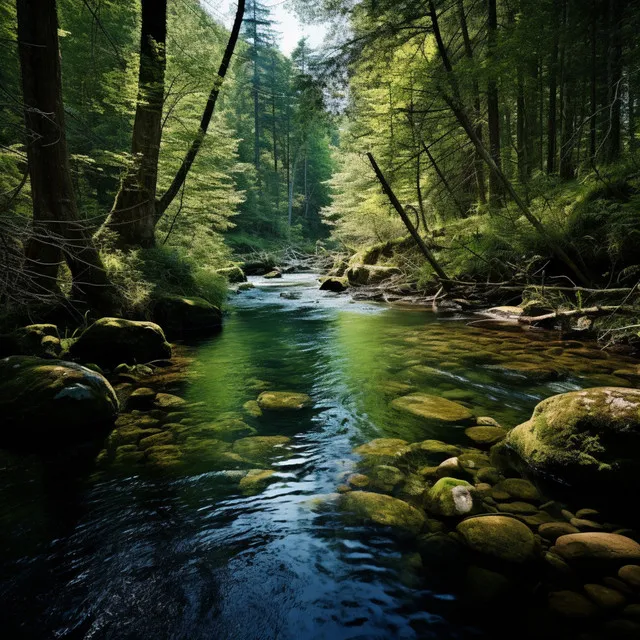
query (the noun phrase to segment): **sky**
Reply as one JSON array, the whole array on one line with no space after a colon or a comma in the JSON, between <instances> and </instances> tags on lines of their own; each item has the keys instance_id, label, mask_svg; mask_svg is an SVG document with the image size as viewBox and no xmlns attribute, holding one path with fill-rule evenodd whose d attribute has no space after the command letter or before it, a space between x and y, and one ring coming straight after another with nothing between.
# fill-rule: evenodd
<instances>
[{"instance_id":1,"label":"sky","mask_svg":"<svg viewBox=\"0 0 640 640\"><path fill-rule=\"evenodd\" d=\"M287 0L263 0L264 4L272 9L272 16L275 22L274 28L280 35L278 42L281 51L286 55L290 55L300 39L306 36L310 47L315 48L321 45L326 33L326 27L322 25L302 25L292 10L287 7ZM204 7L216 18L223 21L228 28L230 28L235 14L236 4L235 0L201 0Z\"/></svg>"}]
</instances>

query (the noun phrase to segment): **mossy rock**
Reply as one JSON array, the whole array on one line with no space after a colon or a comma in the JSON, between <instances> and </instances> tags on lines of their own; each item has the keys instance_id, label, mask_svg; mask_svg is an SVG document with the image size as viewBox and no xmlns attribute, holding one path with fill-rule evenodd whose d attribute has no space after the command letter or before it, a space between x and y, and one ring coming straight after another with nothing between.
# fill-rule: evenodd
<instances>
[{"instance_id":1,"label":"mossy rock","mask_svg":"<svg viewBox=\"0 0 640 640\"><path fill-rule=\"evenodd\" d=\"M511 563L520 564L528 562L535 558L536 550L536 542L532 531L523 523L512 517L496 515L470 517L458 524L457 531L462 537L467 545L477 553Z\"/></svg>"},{"instance_id":2,"label":"mossy rock","mask_svg":"<svg viewBox=\"0 0 640 640\"><path fill-rule=\"evenodd\" d=\"M158 393L155 397L154 403L156 407L167 410L170 409L175 409L183 407L187 405L187 401L178 396L172 394L164 393Z\"/></svg>"},{"instance_id":3,"label":"mossy rock","mask_svg":"<svg viewBox=\"0 0 640 640\"><path fill-rule=\"evenodd\" d=\"M261 409L267 411L296 411L310 407L313 402L310 396L306 394L293 392L283 392L265 391L258 397L257 402Z\"/></svg>"},{"instance_id":4,"label":"mossy rock","mask_svg":"<svg viewBox=\"0 0 640 640\"><path fill-rule=\"evenodd\" d=\"M229 283L243 283L247 281L246 275L242 269L238 265L228 267L216 270L219 275L221 275L227 279Z\"/></svg>"},{"instance_id":5,"label":"mossy rock","mask_svg":"<svg viewBox=\"0 0 640 640\"><path fill-rule=\"evenodd\" d=\"M371 441L356 448L354 452L364 458L366 464L390 464L392 465L405 455L411 451L408 442L400 439L384 438L380 438Z\"/></svg>"},{"instance_id":6,"label":"mossy rock","mask_svg":"<svg viewBox=\"0 0 640 640\"><path fill-rule=\"evenodd\" d=\"M423 467L432 464L439 464L445 460L457 456L461 453L461 449L457 446L448 444L438 440L430 439L410 445L410 451L403 456L403 461L417 467Z\"/></svg>"},{"instance_id":7,"label":"mossy rock","mask_svg":"<svg viewBox=\"0 0 640 640\"><path fill-rule=\"evenodd\" d=\"M2 440L7 443L13 441L34 444L34 439L59 440L67 437L88 439L94 437L105 428L114 424L119 411L119 404L115 392L107 380L100 374L74 363L58 360L47 360L29 356L11 356L0 360L0 404L2 408Z\"/></svg>"},{"instance_id":8,"label":"mossy rock","mask_svg":"<svg viewBox=\"0 0 640 640\"><path fill-rule=\"evenodd\" d=\"M152 322L146 322L127 320L119 318L101 318L87 328L75 342L70 346L70 354L75 358L90 362L94 362L102 366L113 367L121 363L133 364L149 362L158 359L171 358L171 347L167 341L161 327Z\"/></svg>"},{"instance_id":9,"label":"mossy rock","mask_svg":"<svg viewBox=\"0 0 640 640\"><path fill-rule=\"evenodd\" d=\"M442 423L464 425L471 424L475 421L472 412L465 407L457 403L438 396L418 393L397 398L391 402L391 406L395 409L418 417L430 423Z\"/></svg>"},{"instance_id":10,"label":"mossy rock","mask_svg":"<svg viewBox=\"0 0 640 640\"><path fill-rule=\"evenodd\" d=\"M481 508L481 498L473 486L464 480L450 477L445 477L438 480L434 486L429 489L425 497L426 510L436 515L446 517L461 517L477 513Z\"/></svg>"},{"instance_id":11,"label":"mossy rock","mask_svg":"<svg viewBox=\"0 0 640 640\"><path fill-rule=\"evenodd\" d=\"M261 417L263 414L262 410L260 406L256 400L251 400L243 403L243 408L246 414L252 417Z\"/></svg>"},{"instance_id":12,"label":"mossy rock","mask_svg":"<svg viewBox=\"0 0 640 640\"><path fill-rule=\"evenodd\" d=\"M282 278L282 274L280 271L274 270L267 273L263 276L266 279L277 279Z\"/></svg>"},{"instance_id":13,"label":"mossy rock","mask_svg":"<svg viewBox=\"0 0 640 640\"><path fill-rule=\"evenodd\" d=\"M541 498L540 494L536 486L526 479L516 478L508 478L498 482L495 486L495 490L506 492L513 499L528 502L540 502Z\"/></svg>"},{"instance_id":14,"label":"mossy rock","mask_svg":"<svg viewBox=\"0 0 640 640\"><path fill-rule=\"evenodd\" d=\"M171 444L160 444L151 447L146 450L146 463L150 465L161 469L174 468L181 465L183 455L181 450L178 446Z\"/></svg>"},{"instance_id":15,"label":"mossy rock","mask_svg":"<svg viewBox=\"0 0 640 640\"><path fill-rule=\"evenodd\" d=\"M363 521L393 528L399 532L415 536L419 533L425 522L425 517L418 509L401 500L382 494L360 491L352 491L341 496L339 504L341 509L345 514L346 519L358 523Z\"/></svg>"},{"instance_id":16,"label":"mossy rock","mask_svg":"<svg viewBox=\"0 0 640 640\"><path fill-rule=\"evenodd\" d=\"M188 297L166 294L156 300L152 312L152 319L157 322L172 336L179 336L210 333L218 331L222 325L222 314L219 308L199 297Z\"/></svg>"},{"instance_id":17,"label":"mossy rock","mask_svg":"<svg viewBox=\"0 0 640 640\"><path fill-rule=\"evenodd\" d=\"M33 324L18 329L9 334L0 336L0 357L12 355L24 355L52 359L59 358L62 351L62 346L57 327L52 324Z\"/></svg>"},{"instance_id":18,"label":"mossy rock","mask_svg":"<svg viewBox=\"0 0 640 640\"><path fill-rule=\"evenodd\" d=\"M273 479L275 472L274 470L258 469L251 469L246 474L239 482L239 487L243 494L248 495L254 495L261 492Z\"/></svg>"},{"instance_id":19,"label":"mossy rock","mask_svg":"<svg viewBox=\"0 0 640 640\"><path fill-rule=\"evenodd\" d=\"M501 441L505 438L508 432L507 430L500 427L490 426L476 426L465 429L465 435L479 448L485 448L487 449Z\"/></svg>"},{"instance_id":20,"label":"mossy rock","mask_svg":"<svg viewBox=\"0 0 640 640\"><path fill-rule=\"evenodd\" d=\"M233 445L233 452L245 459L258 462L268 461L275 458L284 456L288 453L283 447L290 442L290 438L283 436L254 436L240 439L235 441Z\"/></svg>"},{"instance_id":21,"label":"mossy rock","mask_svg":"<svg viewBox=\"0 0 640 640\"><path fill-rule=\"evenodd\" d=\"M239 419L229 418L231 419L222 420L209 424L203 425L199 425L197 429L199 433L204 432L215 438L225 441L232 441L237 439L249 437L257 435L257 430Z\"/></svg>"},{"instance_id":22,"label":"mossy rock","mask_svg":"<svg viewBox=\"0 0 640 640\"><path fill-rule=\"evenodd\" d=\"M237 288L237 292L242 292L250 290L255 288L255 284L248 282L244 282L239 284Z\"/></svg>"},{"instance_id":23,"label":"mossy rock","mask_svg":"<svg viewBox=\"0 0 640 640\"><path fill-rule=\"evenodd\" d=\"M511 461L551 480L556 479L585 490L597 489L601 495L611 489L608 500L624 497L618 495L621 485L626 493L640 490L640 476L637 472L636 451L640 450L640 390L612 387L602 387L553 396L537 405L530 420L514 428L504 441L492 449L492 460Z\"/></svg>"},{"instance_id":24,"label":"mossy rock","mask_svg":"<svg viewBox=\"0 0 640 640\"><path fill-rule=\"evenodd\" d=\"M405 481L405 474L396 467L388 465L377 465L370 471L369 475L372 487L380 491L390 493Z\"/></svg>"},{"instance_id":25,"label":"mossy rock","mask_svg":"<svg viewBox=\"0 0 640 640\"><path fill-rule=\"evenodd\" d=\"M128 398L126 403L127 409L146 409L151 407L156 396L156 392L152 389L147 387L141 387L134 390Z\"/></svg>"},{"instance_id":26,"label":"mossy rock","mask_svg":"<svg viewBox=\"0 0 640 640\"><path fill-rule=\"evenodd\" d=\"M333 292L340 293L346 291L349 286L349 282L347 277L334 277L331 276L320 279L320 290Z\"/></svg>"},{"instance_id":27,"label":"mossy rock","mask_svg":"<svg viewBox=\"0 0 640 640\"><path fill-rule=\"evenodd\" d=\"M401 270L396 267L378 266L359 264L354 264L346 272L346 276L350 284L355 285L373 285L378 284L392 277L397 276L402 274Z\"/></svg>"}]
</instances>

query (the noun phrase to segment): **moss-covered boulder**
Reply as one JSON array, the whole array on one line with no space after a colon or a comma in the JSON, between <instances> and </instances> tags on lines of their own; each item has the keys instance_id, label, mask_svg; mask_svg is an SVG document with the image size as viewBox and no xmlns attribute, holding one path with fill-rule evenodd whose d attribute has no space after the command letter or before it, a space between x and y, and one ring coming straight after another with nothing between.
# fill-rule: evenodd
<instances>
[{"instance_id":1,"label":"moss-covered boulder","mask_svg":"<svg viewBox=\"0 0 640 640\"><path fill-rule=\"evenodd\" d=\"M15 330L12 333L0 336L0 357L15 355L20 355L35 356L45 358L58 358L62 352L62 348L57 327L52 324L33 324Z\"/></svg>"},{"instance_id":2,"label":"moss-covered boulder","mask_svg":"<svg viewBox=\"0 0 640 640\"><path fill-rule=\"evenodd\" d=\"M100 374L74 363L57 360L48 360L26 356L11 356L0 361L0 405L2 409L2 426L0 430L0 438L8 444L12 441L30 443L36 438L51 440L63 439L67 436L91 438L99 431L115 422L119 408L117 397L109 382Z\"/></svg>"},{"instance_id":3,"label":"moss-covered boulder","mask_svg":"<svg viewBox=\"0 0 640 640\"><path fill-rule=\"evenodd\" d=\"M135 364L148 362L171 357L171 347L166 340L164 333L160 326L152 322L135 321L118 318L106 317L98 320L88 327L70 347L70 352L73 357L88 362L93 362L103 366L112 367L121 363Z\"/></svg>"},{"instance_id":4,"label":"moss-covered boulder","mask_svg":"<svg viewBox=\"0 0 640 640\"><path fill-rule=\"evenodd\" d=\"M415 393L397 398L391 402L391 406L395 409L402 412L408 413L421 418L430 423L443 423L463 425L473 424L474 417L471 411L462 405L444 398L437 396L419 393Z\"/></svg>"},{"instance_id":5,"label":"moss-covered boulder","mask_svg":"<svg viewBox=\"0 0 640 640\"><path fill-rule=\"evenodd\" d=\"M246 275L240 266L234 265L234 266L223 268L216 271L219 275L221 275L227 279L229 283L242 283L247 281Z\"/></svg>"},{"instance_id":6,"label":"moss-covered boulder","mask_svg":"<svg viewBox=\"0 0 640 640\"><path fill-rule=\"evenodd\" d=\"M260 469L250 469L240 480L239 487L243 494L248 495L253 495L261 492L273 479L275 472L274 470Z\"/></svg>"},{"instance_id":7,"label":"moss-covered boulder","mask_svg":"<svg viewBox=\"0 0 640 640\"><path fill-rule=\"evenodd\" d=\"M507 436L507 430L500 427L490 426L473 426L475 427L470 427L465 430L465 435L479 448L487 449L501 441Z\"/></svg>"},{"instance_id":8,"label":"moss-covered boulder","mask_svg":"<svg viewBox=\"0 0 640 640\"><path fill-rule=\"evenodd\" d=\"M364 458L364 462L368 465L383 464L394 464L406 454L410 452L411 450L407 441L401 439L387 438L375 439L356 448L354 452Z\"/></svg>"},{"instance_id":9,"label":"moss-covered boulder","mask_svg":"<svg viewBox=\"0 0 640 640\"><path fill-rule=\"evenodd\" d=\"M636 452L640 449L640 390L614 387L602 387L567 393L550 397L537 405L530 420L518 426L509 433L506 439L492 449L492 459L503 462L511 460L518 466L552 479L557 479L583 489L599 488L600 493L609 490L617 492L607 497L614 500L622 485L625 493L640 489L640 476L637 472Z\"/></svg>"},{"instance_id":10,"label":"moss-covered boulder","mask_svg":"<svg viewBox=\"0 0 640 640\"><path fill-rule=\"evenodd\" d=\"M440 478L428 491L425 497L425 507L433 514L446 517L460 517L477 513L481 508L481 500L479 494L473 486L464 480L450 477Z\"/></svg>"},{"instance_id":11,"label":"moss-covered boulder","mask_svg":"<svg viewBox=\"0 0 640 640\"><path fill-rule=\"evenodd\" d=\"M282 274L279 270L274 270L267 273L263 276L266 279L277 279L282 278Z\"/></svg>"},{"instance_id":12,"label":"moss-covered boulder","mask_svg":"<svg viewBox=\"0 0 640 640\"><path fill-rule=\"evenodd\" d=\"M388 465L377 465L370 471L369 476L372 487L380 491L391 493L400 485L405 481L405 474L396 467Z\"/></svg>"},{"instance_id":13,"label":"moss-covered boulder","mask_svg":"<svg viewBox=\"0 0 640 640\"><path fill-rule=\"evenodd\" d=\"M536 542L532 531L524 524L518 520L509 516L491 515L489 516L478 516L467 519L458 524L457 531L469 547L478 553L507 562L519 564L532 560L535 556L536 550Z\"/></svg>"},{"instance_id":14,"label":"moss-covered boulder","mask_svg":"<svg viewBox=\"0 0 640 640\"><path fill-rule=\"evenodd\" d=\"M409 445L411 450L402 458L408 463L416 467L423 467L432 464L438 464L446 460L457 456L461 453L461 449L457 446L448 444L438 440L431 439Z\"/></svg>"},{"instance_id":15,"label":"moss-covered boulder","mask_svg":"<svg viewBox=\"0 0 640 640\"><path fill-rule=\"evenodd\" d=\"M155 302L152 314L153 320L162 326L169 335L178 336L214 332L220 329L222 325L222 314L219 308L199 297L188 297L173 295L164 295Z\"/></svg>"},{"instance_id":16,"label":"moss-covered boulder","mask_svg":"<svg viewBox=\"0 0 640 640\"><path fill-rule=\"evenodd\" d=\"M360 264L353 264L346 272L346 276L350 284L357 285L373 285L378 284L392 277L401 275L401 270L396 267L379 266Z\"/></svg>"},{"instance_id":17,"label":"moss-covered boulder","mask_svg":"<svg viewBox=\"0 0 640 640\"><path fill-rule=\"evenodd\" d=\"M296 411L310 407L312 404L312 398L306 394L293 392L281 392L265 391L258 397L257 402L260 409L267 411Z\"/></svg>"},{"instance_id":18,"label":"moss-covered boulder","mask_svg":"<svg viewBox=\"0 0 640 640\"><path fill-rule=\"evenodd\" d=\"M412 535L417 535L424 525L425 517L418 509L401 500L382 494L360 491L352 491L341 496L339 504L347 519L356 522L372 522L378 525L391 527L400 532Z\"/></svg>"},{"instance_id":19,"label":"moss-covered boulder","mask_svg":"<svg viewBox=\"0 0 640 640\"><path fill-rule=\"evenodd\" d=\"M330 276L321 279L320 290L330 291L339 293L345 291L349 286L349 282L347 277L334 277Z\"/></svg>"}]
</instances>

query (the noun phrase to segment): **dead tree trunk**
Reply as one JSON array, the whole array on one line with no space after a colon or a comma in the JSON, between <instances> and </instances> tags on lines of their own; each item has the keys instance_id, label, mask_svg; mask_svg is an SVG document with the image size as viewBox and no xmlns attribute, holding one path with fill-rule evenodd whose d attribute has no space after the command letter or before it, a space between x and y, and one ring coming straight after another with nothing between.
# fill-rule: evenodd
<instances>
[{"instance_id":1,"label":"dead tree trunk","mask_svg":"<svg viewBox=\"0 0 640 640\"><path fill-rule=\"evenodd\" d=\"M378 179L385 193L400 216L407 229L415 241L421 251L434 270L438 277L443 280L448 280L448 277L431 252L419 234L385 178L376 161L371 153L366 154Z\"/></svg>"},{"instance_id":2,"label":"dead tree trunk","mask_svg":"<svg viewBox=\"0 0 640 640\"><path fill-rule=\"evenodd\" d=\"M166 60L166 34L167 0L142 0L141 6L142 20L141 24L140 57L137 104L132 137L132 167L126 171L112 210L106 224L107 228L117 233L117 247L152 247L155 243L155 213L158 163L161 138Z\"/></svg>"},{"instance_id":3,"label":"dead tree trunk","mask_svg":"<svg viewBox=\"0 0 640 640\"><path fill-rule=\"evenodd\" d=\"M83 223L79 220L75 195L72 183L67 146L62 91L56 2L52 0L17 0L18 34L25 121L28 136L27 153L33 205L33 220L34 234L26 249L26 270L33 280L36 294L57 291L57 275L62 256L66 259L72 273L74 293L99 311L107 311L113 303L111 287L99 256Z\"/></svg>"}]
</instances>

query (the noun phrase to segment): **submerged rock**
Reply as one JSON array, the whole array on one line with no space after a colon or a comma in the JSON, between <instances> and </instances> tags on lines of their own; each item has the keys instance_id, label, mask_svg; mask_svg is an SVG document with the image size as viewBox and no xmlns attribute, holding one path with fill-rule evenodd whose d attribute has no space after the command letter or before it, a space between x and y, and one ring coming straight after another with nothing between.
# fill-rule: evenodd
<instances>
[{"instance_id":1,"label":"submerged rock","mask_svg":"<svg viewBox=\"0 0 640 640\"><path fill-rule=\"evenodd\" d=\"M478 511L481 507L481 500L479 495L475 488L466 481L454 478L446 477L440 479L427 493L425 497L426 506L429 511L437 515L447 517L459 517L471 514Z\"/></svg>"},{"instance_id":2,"label":"submerged rock","mask_svg":"<svg viewBox=\"0 0 640 640\"><path fill-rule=\"evenodd\" d=\"M412 535L417 535L424 525L425 517L418 509L401 500L382 494L360 491L354 491L342 495L340 499L340 506L349 519L370 521L378 525L387 526Z\"/></svg>"},{"instance_id":3,"label":"submerged rock","mask_svg":"<svg viewBox=\"0 0 640 640\"><path fill-rule=\"evenodd\" d=\"M429 422L438 423L446 423L463 425L473 423L474 419L472 412L465 407L457 403L438 396L419 393L415 393L397 398L391 402L391 406L397 410L408 413L421 418Z\"/></svg>"},{"instance_id":4,"label":"submerged rock","mask_svg":"<svg viewBox=\"0 0 640 640\"><path fill-rule=\"evenodd\" d=\"M465 434L478 448L489 448L493 445L503 440L507 434L507 430L500 427L490 426L476 426L465 429Z\"/></svg>"},{"instance_id":5,"label":"submerged rock","mask_svg":"<svg viewBox=\"0 0 640 640\"><path fill-rule=\"evenodd\" d=\"M240 439L234 442L233 447L233 452L245 459L258 462L266 461L276 456L280 456L287 453L281 448L290 442L290 438L283 436L253 436Z\"/></svg>"},{"instance_id":6,"label":"submerged rock","mask_svg":"<svg viewBox=\"0 0 640 640\"><path fill-rule=\"evenodd\" d=\"M312 404L312 398L306 394L293 392L281 392L265 391L258 397L257 402L261 410L278 411L295 411L310 407Z\"/></svg>"},{"instance_id":7,"label":"submerged rock","mask_svg":"<svg viewBox=\"0 0 640 640\"><path fill-rule=\"evenodd\" d=\"M513 456L532 471L550 478L556 478L585 489L609 488L618 492L623 485L627 495L633 488L640 489L640 480L634 453L640 449L640 390L612 387L605 387L572 392L551 397L537 405L530 420L513 429L504 441L492 449L492 457ZM616 493L608 498L624 498Z\"/></svg>"},{"instance_id":8,"label":"submerged rock","mask_svg":"<svg viewBox=\"0 0 640 640\"><path fill-rule=\"evenodd\" d=\"M220 309L202 298L196 297L188 297L173 295L164 295L155 303L152 313L153 320L158 323L171 335L181 336L187 334L198 334L216 331L222 327L222 314Z\"/></svg>"},{"instance_id":9,"label":"submerged rock","mask_svg":"<svg viewBox=\"0 0 640 640\"><path fill-rule=\"evenodd\" d=\"M356 448L353 452L364 457L366 462L372 464L394 464L400 458L411 451L408 442L400 439L384 438L380 438L369 442Z\"/></svg>"},{"instance_id":10,"label":"submerged rock","mask_svg":"<svg viewBox=\"0 0 640 640\"><path fill-rule=\"evenodd\" d=\"M239 487L244 494L252 495L263 490L271 481L275 471L263 469L251 469L246 474L239 482Z\"/></svg>"},{"instance_id":11,"label":"submerged rock","mask_svg":"<svg viewBox=\"0 0 640 640\"><path fill-rule=\"evenodd\" d=\"M263 276L266 279L275 279L282 278L282 274L280 271L274 270L267 273Z\"/></svg>"},{"instance_id":12,"label":"submerged rock","mask_svg":"<svg viewBox=\"0 0 640 640\"><path fill-rule=\"evenodd\" d=\"M32 438L60 439L68 436L89 438L96 435L97 431L115 422L119 408L117 397L109 382L99 373L74 363L58 360L48 360L27 356L11 356L0 361L0 404L2 408L2 440L6 442L12 441L36 444Z\"/></svg>"},{"instance_id":13,"label":"submerged rock","mask_svg":"<svg viewBox=\"0 0 640 640\"><path fill-rule=\"evenodd\" d=\"M70 346L70 352L72 356L88 362L92 362L109 367L122 363L132 364L149 362L158 359L171 358L171 348L160 326L151 322L143 322L107 317L98 320L86 329L76 341Z\"/></svg>"},{"instance_id":14,"label":"submerged rock","mask_svg":"<svg viewBox=\"0 0 640 640\"><path fill-rule=\"evenodd\" d=\"M403 457L408 461L416 466L425 466L431 463L438 464L450 458L458 456L461 452L460 448L454 445L447 444L438 440L427 440L410 445L410 452Z\"/></svg>"},{"instance_id":15,"label":"submerged rock","mask_svg":"<svg viewBox=\"0 0 640 640\"><path fill-rule=\"evenodd\" d=\"M517 519L511 517L498 515L470 517L458 524L457 530L470 548L479 553L496 558L503 561L520 564L531 560L535 557L536 545L534 535L528 527Z\"/></svg>"}]
</instances>

